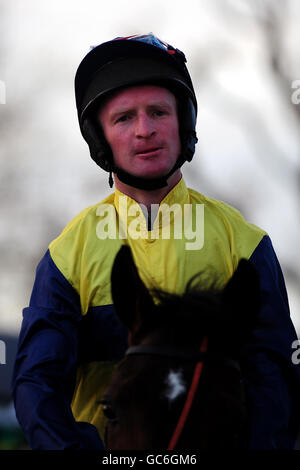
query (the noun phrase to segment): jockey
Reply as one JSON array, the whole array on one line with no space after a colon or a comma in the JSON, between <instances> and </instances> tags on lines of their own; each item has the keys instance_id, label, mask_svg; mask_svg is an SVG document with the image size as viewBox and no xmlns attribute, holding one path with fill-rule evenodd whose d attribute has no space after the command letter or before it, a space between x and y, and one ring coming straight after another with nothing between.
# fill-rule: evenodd
<instances>
[{"instance_id":1,"label":"jockey","mask_svg":"<svg viewBox=\"0 0 300 470\"><path fill-rule=\"evenodd\" d=\"M246 369L244 380L250 419L246 447L250 449L292 449L297 435L300 415L298 400L300 385L300 370L292 361L292 344L297 338L290 316L284 278L270 239L265 231L247 222L237 210L186 187L181 171L182 164L193 159L196 141L197 102L184 53L150 34L115 39L94 47L79 64L75 79L75 92L80 130L89 147L91 157L108 175L111 188L115 182L115 191L104 200L84 210L68 224L60 235L52 241L38 266L29 306L23 310L23 319L13 377L13 395L17 417L32 449L103 449L104 418L100 401L108 385L115 365L122 357L127 347L127 331L115 317L110 290L110 275L115 256L122 244L130 246L141 277L147 286L179 293L183 292L189 279L198 272L207 269L225 284L233 274L241 258L251 259L259 273L263 300L258 324L243 352Z\"/></svg>"}]
</instances>

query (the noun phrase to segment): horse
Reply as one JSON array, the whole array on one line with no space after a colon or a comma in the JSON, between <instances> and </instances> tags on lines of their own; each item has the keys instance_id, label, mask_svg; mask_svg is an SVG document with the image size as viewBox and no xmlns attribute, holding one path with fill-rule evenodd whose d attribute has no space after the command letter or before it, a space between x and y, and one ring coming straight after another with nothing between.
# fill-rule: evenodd
<instances>
[{"instance_id":1,"label":"horse","mask_svg":"<svg viewBox=\"0 0 300 470\"><path fill-rule=\"evenodd\" d=\"M260 290L258 274L249 260L241 259L232 277L223 288L218 288L216 282L207 288L199 288L201 273L190 280L183 294L172 294L155 289L148 290L139 275L129 247L124 245L116 256L112 270L111 287L114 308L119 319L128 329L128 350L114 371L111 382L101 401L106 420L105 439L106 448L112 450L178 450L239 449L243 447L247 437L247 425L248 419L245 389L242 378L243 348L257 321L260 304Z\"/></svg>"}]
</instances>

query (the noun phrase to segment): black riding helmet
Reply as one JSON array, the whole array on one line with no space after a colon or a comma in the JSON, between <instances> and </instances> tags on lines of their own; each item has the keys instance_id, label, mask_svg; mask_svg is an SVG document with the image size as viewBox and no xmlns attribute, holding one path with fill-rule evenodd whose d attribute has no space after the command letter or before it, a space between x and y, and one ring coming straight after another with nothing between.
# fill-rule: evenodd
<instances>
[{"instance_id":1,"label":"black riding helmet","mask_svg":"<svg viewBox=\"0 0 300 470\"><path fill-rule=\"evenodd\" d=\"M197 111L197 102L191 79L185 64L186 60L182 52L165 43L150 33L149 35L133 36L125 38L117 38L94 47L84 58L78 67L75 78L75 92L79 123L82 134L89 146L91 157L99 166L110 173L109 186L113 186L112 172L115 172L120 180L133 187L150 190L166 186L168 177L176 171L186 161L191 161L193 157L197 140L195 128ZM170 90L177 97L180 135L182 149L175 165L168 174L157 178L143 178L134 176L115 166L111 150L105 138L99 122L96 118L96 112L103 101L113 92L126 87L141 84L149 84L162 86Z\"/></svg>"}]
</instances>

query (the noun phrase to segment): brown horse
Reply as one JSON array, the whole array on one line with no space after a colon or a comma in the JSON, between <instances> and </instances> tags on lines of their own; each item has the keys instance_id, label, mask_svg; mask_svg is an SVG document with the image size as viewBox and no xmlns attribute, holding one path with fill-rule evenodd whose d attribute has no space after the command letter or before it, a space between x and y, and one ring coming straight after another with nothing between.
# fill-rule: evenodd
<instances>
[{"instance_id":1,"label":"brown horse","mask_svg":"<svg viewBox=\"0 0 300 470\"><path fill-rule=\"evenodd\" d=\"M139 276L129 248L123 245L116 257L112 273L112 295L116 312L120 320L128 329L129 348L124 358L119 364L102 401L104 413L107 419L106 432L106 448L136 450L143 449L225 449L242 448L246 438L247 416L242 378L243 354L243 345L256 322L260 303L260 292L258 276L250 261L241 260L236 271L223 290L211 288L205 290L193 287L198 277L191 280L184 294L180 295L170 294L154 290L150 294Z\"/></svg>"}]
</instances>

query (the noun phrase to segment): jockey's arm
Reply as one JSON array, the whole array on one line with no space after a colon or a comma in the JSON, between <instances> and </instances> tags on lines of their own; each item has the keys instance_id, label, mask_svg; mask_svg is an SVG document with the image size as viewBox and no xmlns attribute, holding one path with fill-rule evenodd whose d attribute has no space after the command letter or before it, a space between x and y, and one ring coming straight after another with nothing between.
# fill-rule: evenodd
<instances>
[{"instance_id":1,"label":"jockey's arm","mask_svg":"<svg viewBox=\"0 0 300 470\"><path fill-rule=\"evenodd\" d=\"M33 449L53 450L78 449L102 449L103 445L96 428L91 424L83 422L76 422L71 411L71 404L76 378L78 351L78 325L81 318L80 302L78 294L64 277L54 264L48 251L40 263L38 267L29 307L24 309L23 319L13 377L12 385L16 414L29 445Z\"/></svg>"},{"instance_id":2,"label":"jockey's arm","mask_svg":"<svg viewBox=\"0 0 300 470\"><path fill-rule=\"evenodd\" d=\"M289 449L293 448L299 427L300 417L299 395L300 391L300 366L292 363L292 345L297 337L290 315L287 295L283 275L269 237L265 236L255 250L250 258L259 272L262 292L262 303L258 325L245 348L244 360L246 373L245 377L247 396L249 408L250 449Z\"/></svg>"}]
</instances>

